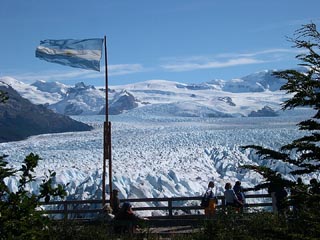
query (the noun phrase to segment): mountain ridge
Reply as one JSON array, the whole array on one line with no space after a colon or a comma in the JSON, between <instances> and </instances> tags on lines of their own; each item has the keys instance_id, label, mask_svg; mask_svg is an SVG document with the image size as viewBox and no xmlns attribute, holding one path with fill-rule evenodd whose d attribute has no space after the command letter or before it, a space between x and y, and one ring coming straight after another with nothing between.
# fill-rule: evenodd
<instances>
[{"instance_id":1,"label":"mountain ridge","mask_svg":"<svg viewBox=\"0 0 320 240\"><path fill-rule=\"evenodd\" d=\"M46 106L41 104L37 105L31 103L28 99L22 98L18 92L11 87L0 82L0 90L6 93L9 98L5 103L0 103L0 143L5 142L22 140L30 136L47 133L73 132L76 131L87 131L92 130L92 127L84 123L74 120L67 116L56 113L46 108Z\"/></svg>"},{"instance_id":2,"label":"mountain ridge","mask_svg":"<svg viewBox=\"0 0 320 240\"><path fill-rule=\"evenodd\" d=\"M150 113L161 116L162 115L203 117L226 116L231 117L240 116L245 117L249 116L264 116L262 110L266 108L270 109L275 112L280 111L280 104L286 97L284 92L279 90L284 83L284 79L279 79L272 75L275 70L267 70L251 74L241 78L237 78L229 80L217 79L197 84L189 84L164 80L153 80L123 85L109 86L108 92L109 98L108 102L111 115L127 113L131 111L136 111L140 112L145 110ZM32 90L34 96L30 100L36 104L44 104L54 111L66 115L89 115L104 114L105 110L105 89L98 88L80 82L73 86L69 86L56 82L50 82L38 81L30 85L24 85L18 81L14 81L10 78L10 82L13 88L17 87L17 91L23 96L27 96L30 89ZM119 97L122 93L128 94L119 101ZM260 114L256 115L251 113L260 111ZM160 105L162 110L157 111ZM172 110L174 105L177 110ZM46 97L49 100L45 103Z\"/></svg>"}]
</instances>

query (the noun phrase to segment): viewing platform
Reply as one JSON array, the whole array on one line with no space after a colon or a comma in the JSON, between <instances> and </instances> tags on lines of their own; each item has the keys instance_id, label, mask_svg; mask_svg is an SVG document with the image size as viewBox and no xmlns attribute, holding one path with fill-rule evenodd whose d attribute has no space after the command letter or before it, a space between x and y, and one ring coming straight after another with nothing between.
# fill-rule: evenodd
<instances>
[{"instance_id":1,"label":"viewing platform","mask_svg":"<svg viewBox=\"0 0 320 240\"><path fill-rule=\"evenodd\" d=\"M151 219L165 219L184 218L186 219L191 216L194 218L200 217L198 218L204 217L204 208L200 206L202 196L196 196L192 197L182 197L160 198L150 198L128 199L121 199L120 202L130 202L132 206L133 211L139 215ZM45 214L46 214L55 219L63 219L68 220L79 219L87 220L94 219L98 214L102 212L102 200L67 200L65 201L51 201L48 203L42 203ZM272 207L272 200L270 194L248 194L246 197L246 203L244 207L246 212L257 210L266 211L271 211ZM224 208L224 196L217 196L218 200L217 211ZM105 204L109 204L109 200L107 200ZM162 214L152 214L156 212Z\"/></svg>"}]
</instances>

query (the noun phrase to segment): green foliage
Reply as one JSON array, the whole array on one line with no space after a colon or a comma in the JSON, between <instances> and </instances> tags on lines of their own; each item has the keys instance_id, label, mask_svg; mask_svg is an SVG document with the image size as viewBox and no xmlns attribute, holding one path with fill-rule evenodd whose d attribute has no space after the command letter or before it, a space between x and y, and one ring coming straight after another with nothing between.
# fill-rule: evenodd
<instances>
[{"instance_id":1,"label":"green foliage","mask_svg":"<svg viewBox=\"0 0 320 240\"><path fill-rule=\"evenodd\" d=\"M275 215L271 213L263 212L256 212L258 213L242 214L237 213L233 214L220 214L213 219L209 220L204 223L203 231L198 234L193 235L192 239L202 240L211 239L219 240L240 239L246 240L255 239L297 239L305 240L318 239L320 232L320 227L318 223L319 219L313 216L319 216L311 212L305 212L297 218L291 218L280 215Z\"/></svg>"},{"instance_id":2,"label":"green foliage","mask_svg":"<svg viewBox=\"0 0 320 240\"><path fill-rule=\"evenodd\" d=\"M66 196L66 192L61 184L54 188L52 180L56 173L50 171L48 176L45 177L40 185L40 194L37 195L27 190L29 184L35 181L34 171L37 166L40 159L38 155L31 153L24 160L22 167L18 170L14 170L11 168L7 168L6 156L0 156L0 208L1 212L0 219L0 239L46 239L49 235L50 223L50 219L45 216L38 210L40 206L40 202L44 197L46 201L49 201L50 196L57 196L62 197ZM20 178L17 192L11 192L5 182L5 178L17 177L18 174Z\"/></svg>"},{"instance_id":3,"label":"green foliage","mask_svg":"<svg viewBox=\"0 0 320 240\"><path fill-rule=\"evenodd\" d=\"M227 215L224 211L218 212L212 219L202 220L198 220L204 222L193 229L193 232L185 233L173 233L169 235L162 235L163 238L168 237L173 240L228 240L232 239L245 240L253 240L258 239L263 240L284 239L307 240L316 240L320 234L319 215L309 208L305 211L301 211L298 216L290 215L277 215L267 212L239 213L228 211ZM150 239L161 239L160 235L151 232L147 225L142 229L142 233L131 235L123 235L119 236L112 233L112 226L104 223L83 222L71 221L62 221L56 223L54 228L51 228L49 239L64 239L68 240L91 239L99 240L110 239Z\"/></svg>"},{"instance_id":4,"label":"green foliage","mask_svg":"<svg viewBox=\"0 0 320 240\"><path fill-rule=\"evenodd\" d=\"M3 103L8 100L8 98L7 93L0 90L0 103Z\"/></svg>"},{"instance_id":5,"label":"green foliage","mask_svg":"<svg viewBox=\"0 0 320 240\"><path fill-rule=\"evenodd\" d=\"M14 174L15 172L14 170L10 168L6 168L7 162L3 159L5 159L6 155L2 155L1 157L0 155L0 200L1 200L4 193L8 192L8 188L5 183L4 180L6 178Z\"/></svg>"},{"instance_id":6,"label":"green foliage","mask_svg":"<svg viewBox=\"0 0 320 240\"><path fill-rule=\"evenodd\" d=\"M284 102L282 106L284 110L299 107L307 107L313 109L315 113L310 119L303 121L298 124L299 130L304 131L309 134L293 141L288 144L283 146L278 150L273 150L255 145L244 146L243 148L250 148L256 150L256 154L265 160L280 161L284 164L296 167L290 173L295 175L299 175L319 172L320 168L320 92L320 34L317 30L314 23L304 25L294 33L294 38L289 39L294 43L294 47L305 50L304 53L295 56L301 63L298 65L306 67L307 72L301 72L294 70L287 70L274 73L274 75L288 81L280 88L288 94L292 94L292 97ZM270 176L265 174L265 169L254 169L259 173L270 180Z\"/></svg>"},{"instance_id":7,"label":"green foliage","mask_svg":"<svg viewBox=\"0 0 320 240\"><path fill-rule=\"evenodd\" d=\"M281 89L293 94L293 97L283 103L283 109L290 109L298 106L309 107L315 110L315 115L310 119L303 121L298 124L300 130L304 130L309 131L310 135L298 139L282 147L281 150L288 152L296 151L298 155L297 160L290 162L296 165L299 168L291 173L296 174L300 174L316 172L320 170L320 132L319 134L320 126L320 73L320 35L316 28L316 24L307 24L298 29L295 34L296 38L292 40L297 48L305 49L307 53L300 54L296 57L303 63L299 64L308 68L308 72L306 74L291 70L282 71L275 73L277 77L286 79L287 83L283 85Z\"/></svg>"},{"instance_id":8,"label":"green foliage","mask_svg":"<svg viewBox=\"0 0 320 240\"><path fill-rule=\"evenodd\" d=\"M290 173L294 175L300 175L312 173L319 173L320 167L320 61L320 33L316 30L316 25L311 23L303 26L295 32L295 37L290 39L294 43L294 47L305 50L304 53L297 55L296 58L301 61L300 65L307 68L307 72L305 73L294 70L277 71L274 75L288 81L280 88L293 96L282 104L283 110L299 107L307 107L312 109L315 113L311 118L301 122L298 124L299 130L303 131L306 135L283 146L278 150L274 150L255 145L243 146L244 149L249 148L254 149L257 155L265 160L278 161L294 167ZM262 235L260 239L272 239L273 237L277 239L317 239L320 234L320 228L319 226L320 216L319 212L320 208L320 195L316 192L312 193L307 191L307 186L302 184L296 184L281 178L279 173L265 166L257 166L245 165L244 168L252 170L262 175L265 181L256 186L256 189L265 188L274 185L291 188L291 196L287 198L285 204L294 207L292 212L287 212L286 216L280 216L278 220L271 217L267 217L266 222L273 222L268 230L266 235ZM260 226L254 224L260 220L258 218L253 222L248 224L249 228L253 225L257 231L265 232ZM284 217L286 221L280 221L280 217ZM278 228L278 232L279 236L275 235Z\"/></svg>"}]
</instances>

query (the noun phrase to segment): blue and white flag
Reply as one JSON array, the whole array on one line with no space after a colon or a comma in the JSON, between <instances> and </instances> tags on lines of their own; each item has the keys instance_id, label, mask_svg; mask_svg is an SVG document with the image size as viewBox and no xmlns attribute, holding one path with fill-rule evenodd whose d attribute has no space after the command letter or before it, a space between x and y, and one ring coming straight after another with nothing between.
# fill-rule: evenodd
<instances>
[{"instance_id":1,"label":"blue and white flag","mask_svg":"<svg viewBox=\"0 0 320 240\"><path fill-rule=\"evenodd\" d=\"M80 40L68 39L63 40L44 40L40 42L40 46L37 47L36 52L36 57L46 61L60 64L78 68L90 69L100 71L100 62L102 54L103 39L86 39Z\"/></svg>"}]
</instances>

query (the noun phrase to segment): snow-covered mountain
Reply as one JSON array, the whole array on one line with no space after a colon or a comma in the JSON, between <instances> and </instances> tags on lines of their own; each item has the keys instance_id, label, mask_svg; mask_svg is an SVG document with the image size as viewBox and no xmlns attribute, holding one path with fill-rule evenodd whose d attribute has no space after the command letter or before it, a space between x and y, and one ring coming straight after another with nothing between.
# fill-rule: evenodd
<instances>
[{"instance_id":1,"label":"snow-covered mountain","mask_svg":"<svg viewBox=\"0 0 320 240\"><path fill-rule=\"evenodd\" d=\"M284 80L274 77L271 70L266 70L237 79L225 80L220 79L198 84L187 84L163 80L153 80L125 85L113 86L109 86L109 109L110 114L120 114L126 112L133 112L136 114L151 114L155 116L174 116L209 117L221 117L252 116L252 113L259 111L260 115L255 116L264 116L262 109L270 109L276 113L280 108L280 104L287 97L283 91L279 91L280 87L284 84ZM31 85L24 84L12 78L6 77L1 79L9 84L19 92L24 97L37 104L47 104L49 108L59 113L70 115L81 115L104 114L105 110L105 89L99 89L93 86L87 86L83 83L79 83L74 86L67 86L60 83L39 81Z\"/></svg>"},{"instance_id":2,"label":"snow-covered mountain","mask_svg":"<svg viewBox=\"0 0 320 240\"><path fill-rule=\"evenodd\" d=\"M66 96L66 94L68 90L69 87L61 83L57 82L48 82L41 80L39 80L30 85L36 87L39 91L51 93L56 93L60 95L62 97Z\"/></svg>"},{"instance_id":3,"label":"snow-covered mountain","mask_svg":"<svg viewBox=\"0 0 320 240\"><path fill-rule=\"evenodd\" d=\"M124 90L119 93L115 94L112 100L109 104L109 114L113 115L117 115L122 113L144 105L149 104L147 103L141 102L137 99L130 93L125 90ZM100 113L101 114L105 114L105 106Z\"/></svg>"},{"instance_id":4,"label":"snow-covered mountain","mask_svg":"<svg viewBox=\"0 0 320 240\"><path fill-rule=\"evenodd\" d=\"M101 111L101 109L105 104L105 94L104 90L97 89L93 86L87 86L82 82L77 84L73 87L70 87L67 89L65 97L60 101L56 103L50 105L49 108L57 112L68 115L87 115L96 114Z\"/></svg>"},{"instance_id":5,"label":"snow-covered mountain","mask_svg":"<svg viewBox=\"0 0 320 240\"><path fill-rule=\"evenodd\" d=\"M53 84L51 83L47 83L43 81L42 82L43 87L42 85L38 90L37 84L41 82L39 82L33 83L36 85L30 85L17 80L11 77L0 77L0 82L3 82L7 84L17 91L22 97L27 99L33 103L35 104L39 104L48 105L61 101L64 97L62 95L56 92L49 92L47 89ZM65 88L63 84L59 85L59 91L64 91L61 89Z\"/></svg>"},{"instance_id":6,"label":"snow-covered mountain","mask_svg":"<svg viewBox=\"0 0 320 240\"><path fill-rule=\"evenodd\" d=\"M0 82L0 91L5 93L8 98L4 103L0 103L0 142L16 141L21 140L33 135L48 133L70 132L79 131L88 131L93 128L81 122L76 121L68 116L56 113L48 109L43 105L38 105L32 104L29 100L22 98L20 94L10 86Z\"/></svg>"},{"instance_id":7,"label":"snow-covered mountain","mask_svg":"<svg viewBox=\"0 0 320 240\"><path fill-rule=\"evenodd\" d=\"M272 75L274 71L266 70L260 72L254 73L244 77L237 79L232 79L228 81L222 80L215 80L208 82L208 85L226 92L240 93L253 92L277 91L278 91L285 82L285 80L277 78Z\"/></svg>"}]
</instances>

